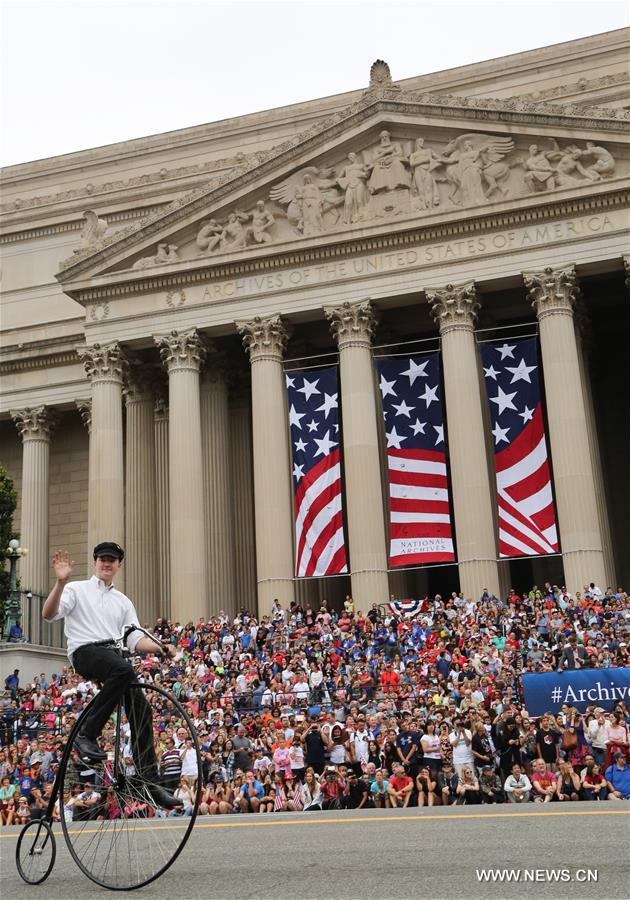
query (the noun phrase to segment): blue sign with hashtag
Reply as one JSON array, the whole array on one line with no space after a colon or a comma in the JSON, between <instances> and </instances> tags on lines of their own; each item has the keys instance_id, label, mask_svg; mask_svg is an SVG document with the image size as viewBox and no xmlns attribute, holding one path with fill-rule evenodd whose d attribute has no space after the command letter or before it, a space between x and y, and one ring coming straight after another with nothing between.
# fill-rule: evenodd
<instances>
[{"instance_id":1,"label":"blue sign with hashtag","mask_svg":"<svg viewBox=\"0 0 630 900\"><path fill-rule=\"evenodd\" d=\"M618 701L630 701L630 667L603 669L584 669L559 672L521 675L526 709L531 716L539 716L547 712L558 713L563 703L567 703L583 712L590 706L600 707L605 710L613 709Z\"/></svg>"}]
</instances>

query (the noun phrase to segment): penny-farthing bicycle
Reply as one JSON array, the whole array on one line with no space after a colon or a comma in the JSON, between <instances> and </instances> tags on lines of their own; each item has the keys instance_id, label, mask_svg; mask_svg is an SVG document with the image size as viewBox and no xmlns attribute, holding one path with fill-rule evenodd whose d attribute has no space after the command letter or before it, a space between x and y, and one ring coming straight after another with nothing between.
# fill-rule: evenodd
<instances>
[{"instance_id":1,"label":"penny-farthing bicycle","mask_svg":"<svg viewBox=\"0 0 630 900\"><path fill-rule=\"evenodd\" d=\"M51 873L56 857L55 835L52 828L55 808L60 811L61 828L70 854L85 875L100 886L113 890L131 890L145 886L159 877L174 863L188 840L198 812L201 789L201 756L194 726L187 712L175 697L156 684L134 682L120 700L114 712L114 724L100 736L110 749L106 760L87 764L80 759L75 743L85 712L78 718L68 738L48 806L43 818L26 823L19 836L16 851L16 861L19 874L29 885L41 884ZM178 738L196 762L196 784L191 802L183 816L172 818L152 799L151 784L157 784L157 774L147 775L142 766L143 755L135 736L133 706L130 691L141 691L153 712L168 712L168 718L178 726ZM76 793L89 781L101 798L96 803L81 805L76 800ZM115 645L126 654L126 639L132 631L139 630L157 643L157 639L144 629L137 626L127 629Z\"/></svg>"}]
</instances>

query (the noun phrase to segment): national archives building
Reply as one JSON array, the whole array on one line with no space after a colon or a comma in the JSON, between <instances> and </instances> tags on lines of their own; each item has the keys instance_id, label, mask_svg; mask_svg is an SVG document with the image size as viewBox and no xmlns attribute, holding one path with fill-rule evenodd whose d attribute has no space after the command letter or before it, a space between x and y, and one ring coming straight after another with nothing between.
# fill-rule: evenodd
<instances>
[{"instance_id":1,"label":"national archives building","mask_svg":"<svg viewBox=\"0 0 630 900\"><path fill-rule=\"evenodd\" d=\"M114 539L126 547L123 588L134 600L144 623L164 614L182 622L245 606L267 615L273 600L338 603L349 592L364 611L374 602L461 590L471 596L552 581L575 591L591 580L604 587L630 584L630 334L629 271L630 95L627 31L622 30L401 81L395 79L395 60L374 62L361 90L200 126L9 167L3 171L0 384L0 459L14 478L20 499L15 524L29 553L19 565L22 587L47 592L54 549L67 549L76 562L76 577L90 576L90 550L99 540ZM390 568L382 406L374 360L422 348L439 351L455 560L448 564ZM499 554L492 439L479 350L493 338L534 337L538 344L558 552L507 560ZM325 365L338 366L348 573L332 577L295 578L292 466L285 373Z\"/></svg>"}]
</instances>

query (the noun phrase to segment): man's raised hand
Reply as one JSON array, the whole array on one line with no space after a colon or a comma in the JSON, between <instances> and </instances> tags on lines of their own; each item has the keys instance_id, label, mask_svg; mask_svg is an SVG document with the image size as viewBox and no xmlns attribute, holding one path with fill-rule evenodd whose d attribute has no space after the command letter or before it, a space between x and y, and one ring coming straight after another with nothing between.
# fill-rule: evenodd
<instances>
[{"instance_id":1,"label":"man's raised hand","mask_svg":"<svg viewBox=\"0 0 630 900\"><path fill-rule=\"evenodd\" d=\"M70 578L75 564L73 560L70 560L67 551L57 551L54 555L52 562L56 577L58 581L65 582Z\"/></svg>"}]
</instances>

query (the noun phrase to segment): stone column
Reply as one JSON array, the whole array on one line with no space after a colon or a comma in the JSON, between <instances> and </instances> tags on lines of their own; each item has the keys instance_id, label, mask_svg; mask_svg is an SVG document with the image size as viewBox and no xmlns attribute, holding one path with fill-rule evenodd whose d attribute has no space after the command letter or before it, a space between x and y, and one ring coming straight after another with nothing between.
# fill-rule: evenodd
<instances>
[{"instance_id":1,"label":"stone column","mask_svg":"<svg viewBox=\"0 0 630 900\"><path fill-rule=\"evenodd\" d=\"M584 304L580 304L575 311L574 321L582 390L585 400L585 407L588 425L587 433L595 481L595 491L598 511L607 586L615 586L618 582L616 575L613 539L608 511L608 503L601 456L596 413L594 404L589 366L590 325Z\"/></svg>"},{"instance_id":2,"label":"stone column","mask_svg":"<svg viewBox=\"0 0 630 900\"><path fill-rule=\"evenodd\" d=\"M203 489L204 485L201 430L199 374L201 364L205 356L205 348L197 331L193 329L184 331L173 331L168 335L155 338L169 375L169 482L171 597L171 618L184 624L207 615L207 590L206 545Z\"/></svg>"},{"instance_id":3,"label":"stone column","mask_svg":"<svg viewBox=\"0 0 630 900\"><path fill-rule=\"evenodd\" d=\"M479 376L479 363L474 334L474 324L479 305L474 284L455 287L449 283L444 289L427 289L426 294L434 319L439 324L445 389L449 454L460 585L465 595L477 599L485 588L498 595L500 587L495 529L495 486L491 478L484 425L484 407L486 403Z\"/></svg>"},{"instance_id":4,"label":"stone column","mask_svg":"<svg viewBox=\"0 0 630 900\"><path fill-rule=\"evenodd\" d=\"M539 321L552 466L566 587L573 593L592 581L605 590L606 576L600 520L598 515L595 474L587 436L588 422L586 400L582 386L574 321L574 306L577 294L575 268L571 266L564 269L547 268L541 273L524 274L524 280Z\"/></svg>"},{"instance_id":5,"label":"stone column","mask_svg":"<svg viewBox=\"0 0 630 900\"><path fill-rule=\"evenodd\" d=\"M88 433L88 513L87 558L86 571L88 578L91 575L93 566L93 547L92 538L89 528L89 499L90 487L93 477L93 444L91 438L91 400L76 400L75 404L81 418L82 422Z\"/></svg>"},{"instance_id":6,"label":"stone column","mask_svg":"<svg viewBox=\"0 0 630 900\"><path fill-rule=\"evenodd\" d=\"M252 386L252 420L258 603L258 617L269 614L273 599L278 598L285 609L295 597L293 578L293 523L289 450L288 425L286 409L285 382L281 359L289 336L279 315L265 318L257 317L248 322L235 322L250 357Z\"/></svg>"},{"instance_id":7,"label":"stone column","mask_svg":"<svg viewBox=\"0 0 630 900\"><path fill-rule=\"evenodd\" d=\"M230 456L231 452L228 395L223 359L217 353L208 357L201 383L201 418L203 454L205 514L207 541L207 574L209 614L214 615L223 610L234 617L236 611L235 578L233 532L233 507L230 480Z\"/></svg>"},{"instance_id":8,"label":"stone column","mask_svg":"<svg viewBox=\"0 0 630 900\"><path fill-rule=\"evenodd\" d=\"M357 609L369 610L372 603L386 602L389 598L388 563L378 441L377 412L374 388L371 343L375 320L370 301L357 302L323 309L339 348L343 433L343 453L345 477L345 504L349 543L352 595Z\"/></svg>"},{"instance_id":9,"label":"stone column","mask_svg":"<svg viewBox=\"0 0 630 900\"><path fill-rule=\"evenodd\" d=\"M233 532L235 571L235 590L238 607L242 606L253 611L257 609L256 562L255 513L253 481L252 438L252 420L248 384L246 396L238 397L230 409L231 473L231 486L233 506Z\"/></svg>"},{"instance_id":10,"label":"stone column","mask_svg":"<svg viewBox=\"0 0 630 900\"><path fill-rule=\"evenodd\" d=\"M91 552L95 544L105 540L115 541L124 547L124 471L122 397L123 373L126 363L120 345L116 342L105 345L95 344L78 350L91 385L90 474L88 508L88 550L91 570ZM124 566L116 580L116 587L125 591Z\"/></svg>"},{"instance_id":11,"label":"stone column","mask_svg":"<svg viewBox=\"0 0 630 900\"><path fill-rule=\"evenodd\" d=\"M154 422L154 400L151 379L148 372L135 367L125 391L126 413L126 577L127 593L134 603L141 625L154 626L158 614L157 595L157 530L155 445Z\"/></svg>"},{"instance_id":12,"label":"stone column","mask_svg":"<svg viewBox=\"0 0 630 900\"><path fill-rule=\"evenodd\" d=\"M21 544L30 551L21 561L20 578L23 589L47 595L50 585L49 539L48 534L50 440L52 424L51 412L44 405L10 412L22 439L23 445L23 457L21 503Z\"/></svg>"},{"instance_id":13,"label":"stone column","mask_svg":"<svg viewBox=\"0 0 630 900\"><path fill-rule=\"evenodd\" d=\"M158 603L158 617L170 618L170 542L169 511L169 427L168 404L164 396L160 395L156 398L154 409L155 463L155 481L157 533L156 542L158 563L157 567L158 577L157 589Z\"/></svg>"}]
</instances>

